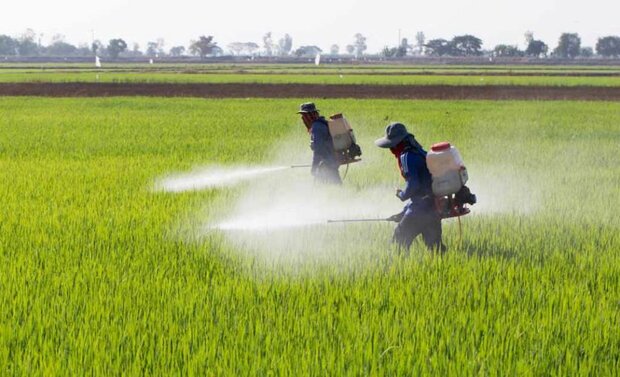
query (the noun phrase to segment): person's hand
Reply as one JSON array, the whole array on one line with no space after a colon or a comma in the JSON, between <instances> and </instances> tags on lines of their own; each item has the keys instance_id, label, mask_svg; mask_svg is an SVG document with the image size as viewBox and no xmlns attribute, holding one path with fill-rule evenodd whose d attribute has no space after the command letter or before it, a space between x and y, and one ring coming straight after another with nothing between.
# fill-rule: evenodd
<instances>
[{"instance_id":1,"label":"person's hand","mask_svg":"<svg viewBox=\"0 0 620 377\"><path fill-rule=\"evenodd\" d=\"M402 212L391 216L386 219L387 221L400 222L404 216L404 211Z\"/></svg>"},{"instance_id":2,"label":"person's hand","mask_svg":"<svg viewBox=\"0 0 620 377\"><path fill-rule=\"evenodd\" d=\"M400 200L401 196L402 190L399 188L397 188L396 191L396 195Z\"/></svg>"}]
</instances>

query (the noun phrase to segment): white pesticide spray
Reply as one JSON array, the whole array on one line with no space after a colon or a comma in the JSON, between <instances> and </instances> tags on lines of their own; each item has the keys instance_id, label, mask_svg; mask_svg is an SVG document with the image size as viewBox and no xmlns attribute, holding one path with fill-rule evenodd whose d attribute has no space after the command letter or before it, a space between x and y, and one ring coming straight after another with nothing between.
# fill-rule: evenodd
<instances>
[{"instance_id":1,"label":"white pesticide spray","mask_svg":"<svg viewBox=\"0 0 620 377\"><path fill-rule=\"evenodd\" d=\"M333 265L337 259L344 260L362 245L369 245L378 240L383 244L388 244L391 231L385 228L387 223L367 224L327 224L330 219L384 218L399 212L402 206L396 198L386 193L392 193L392 189L388 187L379 187L369 188L359 191L346 186L327 186L314 183L307 171L301 173L292 170L286 174L264 177L259 181L255 181L240 198L226 212L225 217L213 216L213 213L205 213L205 217L210 217L201 230L204 237L214 232L221 232L236 249L262 258L267 261L287 265L303 263L319 263ZM370 230L379 227L383 228L379 234Z\"/></svg>"},{"instance_id":2,"label":"white pesticide spray","mask_svg":"<svg viewBox=\"0 0 620 377\"><path fill-rule=\"evenodd\" d=\"M259 176L291 168L286 166L274 166L272 167L231 167L227 168L219 167L214 167L197 169L189 173L169 175L156 181L154 187L154 191L175 192L194 191L211 188L232 186L247 180L253 179Z\"/></svg>"}]
</instances>

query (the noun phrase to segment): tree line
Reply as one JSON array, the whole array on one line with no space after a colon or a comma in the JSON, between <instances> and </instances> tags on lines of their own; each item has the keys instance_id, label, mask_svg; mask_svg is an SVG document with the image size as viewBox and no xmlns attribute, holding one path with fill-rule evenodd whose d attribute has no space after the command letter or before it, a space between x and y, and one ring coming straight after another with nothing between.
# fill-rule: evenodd
<instances>
[{"instance_id":1,"label":"tree line","mask_svg":"<svg viewBox=\"0 0 620 377\"><path fill-rule=\"evenodd\" d=\"M403 57L408 55L445 56L461 57L466 56L519 57L528 57L541 58L550 57L566 59L572 59L578 57L591 57L595 55L603 57L620 57L620 36L607 36L599 38L594 48L582 46L580 36L576 33L562 33L556 46L552 51L545 42L534 38L534 33L527 31L525 35L525 50L521 50L517 45L498 44L493 50L484 51L482 47L483 43L480 38L469 34L456 36L449 40L441 38L428 40L425 39L423 32L418 32L416 36L416 44L409 44L408 39L403 39L398 47L385 47L381 54L387 57Z\"/></svg>"},{"instance_id":2,"label":"tree line","mask_svg":"<svg viewBox=\"0 0 620 377\"><path fill-rule=\"evenodd\" d=\"M351 43L342 48L336 44L331 45L329 51L325 52L316 45L303 45L293 49L293 39L288 33L276 40L270 31L263 36L261 45L254 42L233 42L227 45L227 51L218 45L213 36L202 35L189 43L188 47L177 45L166 48L163 38L148 42L144 51L135 42L131 47L123 38L113 38L106 43L96 40L90 44L73 45L65 41L64 35L53 35L50 45L41 44L41 36L29 29L17 38L0 34L0 56L32 57L36 56L59 57L85 57L94 55L114 59L121 57L162 57L166 56L177 57L190 55L202 57L232 55L236 56L313 57L319 54L338 56L345 55L359 57L365 56L367 50L366 37L360 33L355 34ZM418 32L415 37L416 43L411 45L406 37L402 39L400 45L393 47L386 46L379 54L387 58L400 58L408 56L427 56L440 57L447 56L462 57L479 56L504 57L530 57L541 58L550 57L568 59L579 57L591 57L595 55L602 57L620 57L620 36L607 36L599 38L594 48L582 46L580 36L576 33L562 33L556 46L552 51L544 41L535 39L532 32L525 32L525 42L526 48L522 51L517 45L499 44L493 50L482 50L483 41L479 38L468 34L456 36L449 40L441 38L426 40L424 32Z\"/></svg>"}]
</instances>

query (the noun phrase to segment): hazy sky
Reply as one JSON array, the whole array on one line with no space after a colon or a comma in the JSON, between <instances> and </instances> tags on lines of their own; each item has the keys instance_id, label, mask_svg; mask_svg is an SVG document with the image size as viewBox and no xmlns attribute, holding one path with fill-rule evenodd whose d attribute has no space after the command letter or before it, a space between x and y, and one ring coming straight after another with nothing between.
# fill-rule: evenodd
<instances>
[{"instance_id":1,"label":"hazy sky","mask_svg":"<svg viewBox=\"0 0 620 377\"><path fill-rule=\"evenodd\" d=\"M293 37L294 47L305 44L315 44L327 51L333 43L340 45L342 51L347 44L351 44L355 33L360 32L367 37L368 52L376 52L386 45L396 45L400 28L401 36L413 41L417 31L423 31L428 39L443 37L448 39L458 34L470 33L482 38L485 48L491 48L500 43L524 45L524 31L533 30L536 39L541 39L554 48L561 32L578 32L582 38L582 45L594 46L597 37L608 35L620 35L620 0L522 0L514 1L492 0L439 0L426 2L385 0L319 0L300 2L277 0L248 1L228 0L214 2L182 0L160 2L152 0L57 0L53 1L31 0L5 0L0 15L0 34L19 35L28 27L43 35L42 42L48 44L53 34L64 34L68 42L77 44L91 41L91 29L96 38L107 42L110 38L121 37L131 46L135 41L144 49L146 42L164 38L166 50L175 45L186 45L200 34L213 35L220 46L224 48L232 41L253 41L262 46L262 35L271 30L275 42L287 32Z\"/></svg>"}]
</instances>

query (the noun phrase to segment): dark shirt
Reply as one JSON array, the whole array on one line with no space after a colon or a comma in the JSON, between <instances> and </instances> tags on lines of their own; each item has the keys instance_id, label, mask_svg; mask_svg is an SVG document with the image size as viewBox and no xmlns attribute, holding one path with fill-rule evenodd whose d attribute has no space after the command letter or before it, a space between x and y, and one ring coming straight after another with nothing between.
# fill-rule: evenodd
<instances>
[{"instance_id":1,"label":"dark shirt","mask_svg":"<svg viewBox=\"0 0 620 377\"><path fill-rule=\"evenodd\" d=\"M324 117L320 117L312 123L311 130L311 148L313 151L312 170L315 171L321 165L333 169L338 169L339 165L334 150L332 138L329 132L328 124Z\"/></svg>"},{"instance_id":2,"label":"dark shirt","mask_svg":"<svg viewBox=\"0 0 620 377\"><path fill-rule=\"evenodd\" d=\"M399 157L401 173L406 182L405 188L400 192L399 197L402 201L410 200L405 209L406 213L423 212L433 210L432 177L426 165L426 151L421 148L411 148L403 152Z\"/></svg>"}]
</instances>

